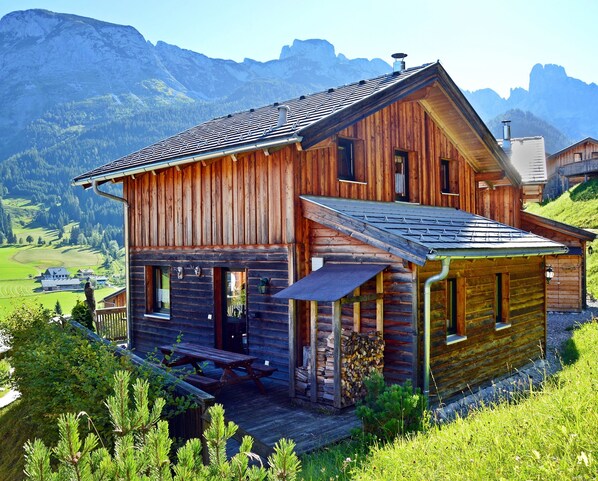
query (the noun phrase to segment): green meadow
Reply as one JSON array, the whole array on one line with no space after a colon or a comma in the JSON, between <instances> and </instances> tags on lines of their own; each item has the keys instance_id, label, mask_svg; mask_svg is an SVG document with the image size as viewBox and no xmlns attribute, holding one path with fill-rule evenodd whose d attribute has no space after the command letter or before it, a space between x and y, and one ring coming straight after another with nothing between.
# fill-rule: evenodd
<instances>
[{"instance_id":1,"label":"green meadow","mask_svg":"<svg viewBox=\"0 0 598 481\"><path fill-rule=\"evenodd\" d=\"M103 259L101 254L88 248L64 247L55 247L47 245L20 245L18 246L0 246L0 316L5 315L23 303L40 304L47 308L53 309L58 300L64 313L70 312L78 299L84 300L83 292L73 292L65 291L44 293L41 289L41 284L35 278L41 274L49 267L65 267L73 276L80 268L91 268L98 272L98 268L102 263ZM116 289L112 288L96 289L95 297L97 302Z\"/></svg>"}]
</instances>

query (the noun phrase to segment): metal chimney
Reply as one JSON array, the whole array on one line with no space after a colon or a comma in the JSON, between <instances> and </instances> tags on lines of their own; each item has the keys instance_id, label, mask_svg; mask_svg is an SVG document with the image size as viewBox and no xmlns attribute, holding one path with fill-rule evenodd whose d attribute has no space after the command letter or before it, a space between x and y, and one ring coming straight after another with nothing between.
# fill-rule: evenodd
<instances>
[{"instance_id":1,"label":"metal chimney","mask_svg":"<svg viewBox=\"0 0 598 481\"><path fill-rule=\"evenodd\" d=\"M407 54L403 53L396 53L391 55L394 60L393 65L393 74L397 75L398 74L405 70L405 57L407 57Z\"/></svg>"},{"instance_id":2,"label":"metal chimney","mask_svg":"<svg viewBox=\"0 0 598 481\"><path fill-rule=\"evenodd\" d=\"M510 120L504 120L502 121L503 125L503 138L502 147L505 152L510 152L511 148L511 135Z\"/></svg>"},{"instance_id":3,"label":"metal chimney","mask_svg":"<svg viewBox=\"0 0 598 481\"><path fill-rule=\"evenodd\" d=\"M279 115L278 118L277 127L281 127L287 123L288 112L290 111L290 107L286 105L280 105L282 106L278 106L278 111Z\"/></svg>"}]
</instances>

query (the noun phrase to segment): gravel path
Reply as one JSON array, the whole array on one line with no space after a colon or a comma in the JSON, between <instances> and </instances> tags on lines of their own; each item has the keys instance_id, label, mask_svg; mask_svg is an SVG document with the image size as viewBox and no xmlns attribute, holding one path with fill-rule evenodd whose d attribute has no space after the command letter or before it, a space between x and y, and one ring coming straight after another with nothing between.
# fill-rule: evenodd
<instances>
[{"instance_id":1,"label":"gravel path","mask_svg":"<svg viewBox=\"0 0 598 481\"><path fill-rule=\"evenodd\" d=\"M559 355L559 350L563 343L571 337L575 326L589 321L594 317L598 318L598 301L588 301L588 308L580 313L571 313L549 312L548 317L547 347L546 358L529 364L512 375L494 382L489 386L481 388L470 394L441 405L434 410L434 416L438 422L445 422L452 419L457 415L462 416L484 404L488 404L509 398L518 393L529 390L530 384L537 386L544 381L546 377L555 373L561 369L562 365Z\"/></svg>"}]
</instances>

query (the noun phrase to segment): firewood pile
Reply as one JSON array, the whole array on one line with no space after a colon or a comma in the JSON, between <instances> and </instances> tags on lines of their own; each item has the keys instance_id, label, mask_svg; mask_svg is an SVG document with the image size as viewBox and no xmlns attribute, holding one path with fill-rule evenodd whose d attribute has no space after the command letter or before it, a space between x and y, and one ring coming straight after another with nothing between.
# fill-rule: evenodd
<instances>
[{"instance_id":1,"label":"firewood pile","mask_svg":"<svg viewBox=\"0 0 598 481\"><path fill-rule=\"evenodd\" d=\"M342 406L350 406L365 395L363 380L374 370L383 371L383 360L384 342L380 333L349 333L343 332L341 344L341 368ZM319 403L332 404L334 400L334 340L332 334L319 340L317 350L317 399ZM310 380L311 366L307 355L304 367L296 368L296 392L299 397L310 397Z\"/></svg>"}]
</instances>

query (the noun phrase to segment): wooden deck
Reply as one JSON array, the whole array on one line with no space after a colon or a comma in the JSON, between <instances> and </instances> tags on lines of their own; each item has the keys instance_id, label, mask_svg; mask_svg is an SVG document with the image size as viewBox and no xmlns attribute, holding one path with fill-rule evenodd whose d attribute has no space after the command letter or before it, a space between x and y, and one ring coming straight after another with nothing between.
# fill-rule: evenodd
<instances>
[{"instance_id":1,"label":"wooden deck","mask_svg":"<svg viewBox=\"0 0 598 481\"><path fill-rule=\"evenodd\" d=\"M223 387L216 397L216 401L224 406L226 419L239 425L238 439L247 434L254 438L254 452L264 457L270 454L276 442L281 438L292 439L296 444L297 455L313 451L348 437L352 429L361 426L352 408L338 413L327 413L295 404L288 396L288 386L282 382L263 377L262 381L268 393L263 396L252 382ZM229 455L234 455L238 447L238 442L231 442L227 449Z\"/></svg>"}]
</instances>

